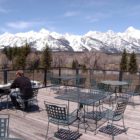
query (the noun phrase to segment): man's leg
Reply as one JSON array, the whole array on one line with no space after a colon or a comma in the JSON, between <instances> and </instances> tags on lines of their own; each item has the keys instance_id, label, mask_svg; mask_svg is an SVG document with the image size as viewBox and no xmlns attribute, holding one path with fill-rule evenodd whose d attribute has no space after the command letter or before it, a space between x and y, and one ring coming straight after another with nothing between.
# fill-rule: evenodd
<instances>
[{"instance_id":1,"label":"man's leg","mask_svg":"<svg viewBox=\"0 0 140 140\"><path fill-rule=\"evenodd\" d=\"M10 95L11 100L14 106L19 108L20 106L18 102L17 103L17 98L19 94L18 92L14 91L15 92L11 92Z\"/></svg>"},{"instance_id":2,"label":"man's leg","mask_svg":"<svg viewBox=\"0 0 140 140\"><path fill-rule=\"evenodd\" d=\"M28 97L24 97L24 100L25 110L28 110L28 100L29 98Z\"/></svg>"}]
</instances>

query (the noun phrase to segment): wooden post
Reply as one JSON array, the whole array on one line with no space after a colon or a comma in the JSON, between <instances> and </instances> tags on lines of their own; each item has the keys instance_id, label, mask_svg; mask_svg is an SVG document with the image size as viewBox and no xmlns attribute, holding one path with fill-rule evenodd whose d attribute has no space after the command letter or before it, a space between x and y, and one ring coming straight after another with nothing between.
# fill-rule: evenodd
<instances>
[{"instance_id":1,"label":"wooden post","mask_svg":"<svg viewBox=\"0 0 140 140\"><path fill-rule=\"evenodd\" d=\"M7 82L7 69L4 69L3 74L3 81L5 85Z\"/></svg>"},{"instance_id":2,"label":"wooden post","mask_svg":"<svg viewBox=\"0 0 140 140\"><path fill-rule=\"evenodd\" d=\"M44 84L46 88L47 81L46 83L47 80L45 79L47 79L46 74L47 76L47 71L48 70L44 69Z\"/></svg>"},{"instance_id":3,"label":"wooden post","mask_svg":"<svg viewBox=\"0 0 140 140\"><path fill-rule=\"evenodd\" d=\"M59 76L61 76L61 67L59 65ZM61 82L61 77L59 80L59 85Z\"/></svg>"},{"instance_id":4,"label":"wooden post","mask_svg":"<svg viewBox=\"0 0 140 140\"><path fill-rule=\"evenodd\" d=\"M122 81L123 79L123 71L120 71L119 74L119 81Z\"/></svg>"},{"instance_id":5,"label":"wooden post","mask_svg":"<svg viewBox=\"0 0 140 140\"><path fill-rule=\"evenodd\" d=\"M80 79L79 74L79 67L77 65L76 72L76 87L79 83L79 77Z\"/></svg>"},{"instance_id":6,"label":"wooden post","mask_svg":"<svg viewBox=\"0 0 140 140\"><path fill-rule=\"evenodd\" d=\"M119 74L119 81L122 81L123 79L123 71L120 71ZM119 92L123 91L122 90L122 86L119 87Z\"/></svg>"}]
</instances>

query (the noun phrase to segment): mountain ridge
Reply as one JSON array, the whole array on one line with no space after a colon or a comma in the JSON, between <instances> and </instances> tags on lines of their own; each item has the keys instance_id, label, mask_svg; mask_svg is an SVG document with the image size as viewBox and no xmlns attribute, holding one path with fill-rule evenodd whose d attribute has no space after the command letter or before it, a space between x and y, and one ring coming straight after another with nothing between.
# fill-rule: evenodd
<instances>
[{"instance_id":1,"label":"mountain ridge","mask_svg":"<svg viewBox=\"0 0 140 140\"><path fill-rule=\"evenodd\" d=\"M75 51L73 52L80 51L92 51L92 50L101 52L114 53L119 53L123 51L125 49L129 52L133 52L140 53L140 30L138 30L131 26L132 27L127 28L124 32L119 32L117 33L111 30L106 31L108 32L90 31L83 35L74 35L66 33L67 34L60 34L56 32L51 32L45 29L41 29L39 32L31 31L23 33L15 33L17 34L5 33L1 35L0 36L0 47L1 49L5 47L16 47L14 46L20 47L26 44L27 43L31 45L31 47L32 47L38 50L42 50L45 46L46 44L54 51Z\"/></svg>"}]
</instances>

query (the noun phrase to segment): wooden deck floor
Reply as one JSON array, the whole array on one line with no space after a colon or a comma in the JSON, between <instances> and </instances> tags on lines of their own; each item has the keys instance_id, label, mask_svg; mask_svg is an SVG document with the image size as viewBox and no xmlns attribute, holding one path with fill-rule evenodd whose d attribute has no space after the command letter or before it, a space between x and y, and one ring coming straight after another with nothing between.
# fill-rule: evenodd
<instances>
[{"instance_id":1,"label":"wooden deck floor","mask_svg":"<svg viewBox=\"0 0 140 140\"><path fill-rule=\"evenodd\" d=\"M39 92L38 97L40 109L40 111L38 111L27 113L23 112L19 110L18 111L9 109L10 110L4 109L1 111L0 112L1 114L5 113L9 113L10 115L10 137L15 137L20 138L24 140L45 140L46 129L47 125L47 115L45 110L44 109L44 100L55 102L62 103L62 101L54 98L54 97L58 95L54 94L53 92L48 89L40 89ZM136 96L135 100L138 104L134 107L130 105L128 105L125 113L125 124L128 129L127 134L124 133L115 137L115 140L140 140L140 98ZM80 140L111 140L111 137L100 132L99 132L95 135L94 136L94 132L88 131L85 133L83 129L80 129L80 131L83 135L80 138ZM53 135L56 130L57 129L55 125L51 124L50 126L49 137L50 135L50 140L56 139ZM71 109L75 108L76 104L75 103L71 103ZM71 129L75 129L76 128L72 126ZM68 102L63 101L64 104L64 102L66 103Z\"/></svg>"}]
</instances>

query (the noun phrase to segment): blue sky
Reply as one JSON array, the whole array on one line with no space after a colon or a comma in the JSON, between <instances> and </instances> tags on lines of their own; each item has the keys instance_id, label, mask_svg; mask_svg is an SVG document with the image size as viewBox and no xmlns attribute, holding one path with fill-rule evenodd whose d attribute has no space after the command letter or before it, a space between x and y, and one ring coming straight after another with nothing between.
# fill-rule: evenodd
<instances>
[{"instance_id":1,"label":"blue sky","mask_svg":"<svg viewBox=\"0 0 140 140\"><path fill-rule=\"evenodd\" d=\"M105 32L108 30L112 30L116 32L124 32L130 25L137 29L140 29L140 0L0 0L0 34L3 34L5 32L15 33L22 32L26 32L31 30L38 31L43 28L48 30L57 32L62 34L67 33L79 35L83 35L89 31L98 31Z\"/></svg>"}]
</instances>

